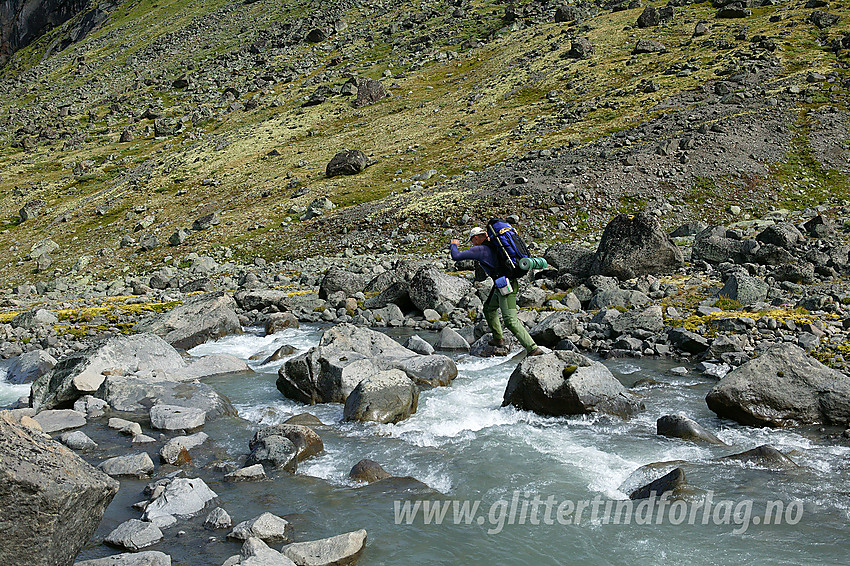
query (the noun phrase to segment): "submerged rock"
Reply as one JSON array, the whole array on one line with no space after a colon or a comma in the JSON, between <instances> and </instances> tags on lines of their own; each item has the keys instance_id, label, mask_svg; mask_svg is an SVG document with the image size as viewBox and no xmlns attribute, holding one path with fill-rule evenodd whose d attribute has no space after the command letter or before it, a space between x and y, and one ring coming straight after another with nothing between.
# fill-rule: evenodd
<instances>
[{"instance_id":1,"label":"submerged rock","mask_svg":"<svg viewBox=\"0 0 850 566\"><path fill-rule=\"evenodd\" d=\"M765 444L743 452L719 458L722 461L738 461L753 464L770 468L787 469L795 469L800 467L786 455L772 446Z\"/></svg>"},{"instance_id":2,"label":"submerged rock","mask_svg":"<svg viewBox=\"0 0 850 566\"><path fill-rule=\"evenodd\" d=\"M363 459L353 466L348 477L353 480L363 482L370 483L387 478L392 476L378 463L369 459Z\"/></svg>"},{"instance_id":3,"label":"submerged rock","mask_svg":"<svg viewBox=\"0 0 850 566\"><path fill-rule=\"evenodd\" d=\"M666 415L659 418L656 423L658 435L689 440L697 442L705 442L713 444L726 444L692 419L678 415Z\"/></svg>"},{"instance_id":4,"label":"submerged rock","mask_svg":"<svg viewBox=\"0 0 850 566\"><path fill-rule=\"evenodd\" d=\"M0 525L4 525L3 542L0 546L0 564L70 564L95 532L107 507L119 489L119 483L91 466L65 446L35 434L0 417Z\"/></svg>"},{"instance_id":5,"label":"submerged rock","mask_svg":"<svg viewBox=\"0 0 850 566\"><path fill-rule=\"evenodd\" d=\"M783 342L770 347L767 352L732 371L713 387L705 399L709 408L719 416L730 418L742 424L757 426L781 426L801 424L832 424L845 426L850 424L850 377L827 367L808 355L801 347Z\"/></svg>"},{"instance_id":6,"label":"submerged rock","mask_svg":"<svg viewBox=\"0 0 850 566\"><path fill-rule=\"evenodd\" d=\"M629 494L631 500L645 499L649 498L653 495L660 496L667 492L674 492L682 487L685 483L685 475L684 471L680 466L671 471L646 485L645 485Z\"/></svg>"},{"instance_id":7,"label":"submerged rock","mask_svg":"<svg viewBox=\"0 0 850 566\"><path fill-rule=\"evenodd\" d=\"M619 382L603 364L593 361L577 353L568 351L556 351L550 354L525 358L512 373L505 391L502 406L512 405L523 410L530 410L540 414L556 416L602 413L628 417L643 409L643 404Z\"/></svg>"},{"instance_id":8,"label":"submerged rock","mask_svg":"<svg viewBox=\"0 0 850 566\"><path fill-rule=\"evenodd\" d=\"M298 450L292 441L286 437L281 435L269 435L258 438L250 443L251 453L245 463L245 467L249 467L257 464L267 464L275 468L285 470L294 473L297 468L297 458Z\"/></svg>"}]
</instances>

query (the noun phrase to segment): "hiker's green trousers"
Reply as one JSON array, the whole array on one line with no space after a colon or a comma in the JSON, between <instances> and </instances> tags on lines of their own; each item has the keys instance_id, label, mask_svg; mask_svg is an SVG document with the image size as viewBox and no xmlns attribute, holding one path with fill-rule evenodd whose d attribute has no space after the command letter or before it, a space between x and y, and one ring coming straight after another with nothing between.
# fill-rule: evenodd
<instances>
[{"instance_id":1,"label":"hiker's green trousers","mask_svg":"<svg viewBox=\"0 0 850 566\"><path fill-rule=\"evenodd\" d=\"M504 295L494 286L483 308L485 319L493 334L496 339L503 338L503 330L500 322L499 311L504 319L505 325L514 335L527 352L534 350L537 346L522 323L517 317L517 303L518 283L517 279L511 279L511 285L513 290L509 295Z\"/></svg>"}]
</instances>

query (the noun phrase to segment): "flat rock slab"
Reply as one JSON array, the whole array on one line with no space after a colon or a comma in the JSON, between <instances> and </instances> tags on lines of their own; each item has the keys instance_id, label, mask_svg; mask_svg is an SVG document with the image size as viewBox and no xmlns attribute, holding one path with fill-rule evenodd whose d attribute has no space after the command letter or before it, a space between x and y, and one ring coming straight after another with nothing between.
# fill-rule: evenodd
<instances>
[{"instance_id":1,"label":"flat rock slab","mask_svg":"<svg viewBox=\"0 0 850 566\"><path fill-rule=\"evenodd\" d=\"M244 481L260 481L266 479L266 476L263 464L258 463L235 471L224 476L225 481L233 482Z\"/></svg>"},{"instance_id":2,"label":"flat rock slab","mask_svg":"<svg viewBox=\"0 0 850 566\"><path fill-rule=\"evenodd\" d=\"M48 434L70 429L82 427L86 424L86 419L84 414L74 410L64 409L66 410L49 410L40 412L32 418L41 425L43 431Z\"/></svg>"},{"instance_id":3,"label":"flat rock slab","mask_svg":"<svg viewBox=\"0 0 850 566\"><path fill-rule=\"evenodd\" d=\"M105 543L133 551L152 545L160 541L163 537L161 530L155 525L149 522L140 521L136 519L131 519L121 524L105 538Z\"/></svg>"},{"instance_id":4,"label":"flat rock slab","mask_svg":"<svg viewBox=\"0 0 850 566\"><path fill-rule=\"evenodd\" d=\"M297 566L323 566L333 564L348 564L355 561L365 548L367 536L365 529L351 532L320 540L290 544L281 548L281 554L292 560Z\"/></svg>"},{"instance_id":5,"label":"flat rock slab","mask_svg":"<svg viewBox=\"0 0 850 566\"><path fill-rule=\"evenodd\" d=\"M146 477L154 470L154 464L150 457L146 452L133 455L121 456L108 459L102 462L98 467L102 472L114 477L135 477L139 478Z\"/></svg>"},{"instance_id":6,"label":"flat rock slab","mask_svg":"<svg viewBox=\"0 0 850 566\"><path fill-rule=\"evenodd\" d=\"M184 407L173 405L157 405L151 408L150 415L152 427L159 430L189 430L201 427L205 424L206 411L200 409L189 407Z\"/></svg>"},{"instance_id":7,"label":"flat rock slab","mask_svg":"<svg viewBox=\"0 0 850 566\"><path fill-rule=\"evenodd\" d=\"M98 446L91 438L81 431L72 431L74 432L63 433L60 437L60 441L71 449L82 451L93 449Z\"/></svg>"},{"instance_id":8,"label":"flat rock slab","mask_svg":"<svg viewBox=\"0 0 850 566\"><path fill-rule=\"evenodd\" d=\"M171 566L171 557L159 551L145 551L136 553L125 553L102 558L84 561L75 563L75 566Z\"/></svg>"}]
</instances>

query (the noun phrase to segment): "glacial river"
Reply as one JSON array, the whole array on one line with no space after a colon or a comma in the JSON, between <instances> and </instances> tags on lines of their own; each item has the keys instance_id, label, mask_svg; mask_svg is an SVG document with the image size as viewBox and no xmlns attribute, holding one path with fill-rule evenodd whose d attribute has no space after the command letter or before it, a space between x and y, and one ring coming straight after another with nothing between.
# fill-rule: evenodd
<instances>
[{"instance_id":1,"label":"glacial river","mask_svg":"<svg viewBox=\"0 0 850 566\"><path fill-rule=\"evenodd\" d=\"M611 360L604 363L628 387L645 380L635 391L641 395L647 410L628 421L606 417L548 418L500 406L506 383L519 358L479 359L457 355L459 375L451 386L421 392L418 411L409 419L394 425L341 423L343 405L330 404L307 407L283 398L274 385L282 361L262 366L252 359L262 359L286 343L302 352L319 342L320 328L304 327L265 337L258 330L197 346L190 354L228 353L248 361L255 373L223 376L205 380L232 400L242 419L221 419L203 427L213 442L195 456L197 467L186 475L202 477L219 496L218 501L238 523L268 510L293 522L295 540L311 540L365 527L369 541L359 565L468 564L477 565L620 564L847 564L850 548L847 538L850 521L850 447L825 440L816 428L781 430L749 428L716 418L703 400L714 381L693 372L679 377L669 371L678 364L665 360ZM323 455L301 463L296 474L278 473L266 482L229 484L210 465L215 461L233 461L246 452L252 429L281 422L301 412L311 412L325 424L317 429L326 447ZM240 545L202 527L204 514L164 531L166 539L151 548L168 553L177 565L217 565L239 551ZM628 492L655 477L633 473L646 463L682 461L689 487L681 503L627 504ZM730 446L701 445L655 435L656 418L678 412L698 421ZM788 454L801 468L778 472L749 464L714 460L767 443ZM124 481L96 535L101 538L123 520L140 516L129 506L142 499L143 481ZM401 480L362 488L347 478L350 467L363 458L375 460L394 476L411 476L429 487ZM80 560L116 552L94 543L80 555ZM0 394L8 399L20 397L22 388L3 385ZM86 455L93 462L115 453ZM156 462L156 448L149 449Z\"/></svg>"}]
</instances>

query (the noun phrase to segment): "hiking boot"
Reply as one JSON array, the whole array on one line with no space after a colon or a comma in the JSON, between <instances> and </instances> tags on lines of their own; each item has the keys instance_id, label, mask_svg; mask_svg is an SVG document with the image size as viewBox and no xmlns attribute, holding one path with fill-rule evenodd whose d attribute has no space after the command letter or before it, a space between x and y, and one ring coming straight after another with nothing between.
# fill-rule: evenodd
<instances>
[{"instance_id":1,"label":"hiking boot","mask_svg":"<svg viewBox=\"0 0 850 566\"><path fill-rule=\"evenodd\" d=\"M508 355L509 351L507 347L501 346L503 347L494 347L493 354L494 356L498 356L503 357Z\"/></svg>"},{"instance_id":2,"label":"hiking boot","mask_svg":"<svg viewBox=\"0 0 850 566\"><path fill-rule=\"evenodd\" d=\"M537 347L526 355L531 356L537 356L544 355L545 352L541 349L541 348Z\"/></svg>"},{"instance_id":3,"label":"hiking boot","mask_svg":"<svg viewBox=\"0 0 850 566\"><path fill-rule=\"evenodd\" d=\"M505 339L503 338L491 338L488 342L490 346L497 347L501 347L505 346Z\"/></svg>"}]
</instances>

